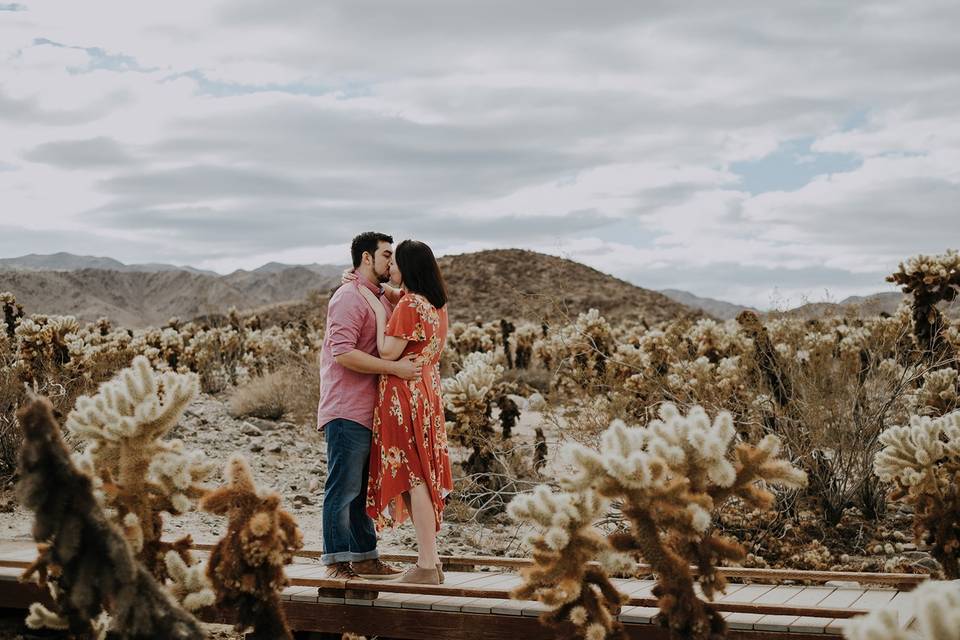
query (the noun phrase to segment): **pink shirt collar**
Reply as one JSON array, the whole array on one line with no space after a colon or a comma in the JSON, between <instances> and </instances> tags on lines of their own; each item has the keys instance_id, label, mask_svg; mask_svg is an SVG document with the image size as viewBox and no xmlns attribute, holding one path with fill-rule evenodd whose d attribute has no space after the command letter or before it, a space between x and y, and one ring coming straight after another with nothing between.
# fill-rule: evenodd
<instances>
[{"instance_id":1,"label":"pink shirt collar","mask_svg":"<svg viewBox=\"0 0 960 640\"><path fill-rule=\"evenodd\" d=\"M384 296L384 287L377 285L375 285L362 275L355 271L358 277L357 282L365 286L379 297Z\"/></svg>"}]
</instances>

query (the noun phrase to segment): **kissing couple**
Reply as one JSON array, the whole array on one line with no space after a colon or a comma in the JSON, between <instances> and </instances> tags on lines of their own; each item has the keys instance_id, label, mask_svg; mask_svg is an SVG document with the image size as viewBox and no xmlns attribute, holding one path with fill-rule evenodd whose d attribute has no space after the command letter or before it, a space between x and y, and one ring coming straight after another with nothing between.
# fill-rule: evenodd
<instances>
[{"instance_id":1,"label":"kissing couple","mask_svg":"<svg viewBox=\"0 0 960 640\"><path fill-rule=\"evenodd\" d=\"M328 465L322 514L323 552L321 559L329 577L387 579L420 584L440 584L444 579L436 543L446 496L453 486L446 436L439 367L448 329L447 292L440 269L429 245L406 239L394 248L392 236L369 231L356 236L351 243L352 270L344 274L343 283L330 298L320 362L321 390L317 424L326 439ZM403 573L379 559L376 531L402 523L409 515L416 530L418 563Z\"/></svg>"}]
</instances>

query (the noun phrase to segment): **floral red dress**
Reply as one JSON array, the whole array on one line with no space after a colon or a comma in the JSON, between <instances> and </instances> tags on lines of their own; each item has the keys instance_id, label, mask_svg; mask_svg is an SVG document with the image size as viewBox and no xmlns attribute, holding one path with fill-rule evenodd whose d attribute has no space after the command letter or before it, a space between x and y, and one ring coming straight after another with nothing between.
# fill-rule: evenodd
<instances>
[{"instance_id":1,"label":"floral red dress","mask_svg":"<svg viewBox=\"0 0 960 640\"><path fill-rule=\"evenodd\" d=\"M402 357L416 353L416 361L422 364L421 378L408 381L395 376L381 375L379 379L377 404L374 412L366 510L373 519L378 530L403 522L409 515L401 495L417 484L425 483L434 506L436 527L439 532L445 496L452 490L453 483L446 436L439 363L446 340L448 322L446 306L438 310L424 296L408 292L398 303L387 324L386 335L408 340Z\"/></svg>"}]
</instances>

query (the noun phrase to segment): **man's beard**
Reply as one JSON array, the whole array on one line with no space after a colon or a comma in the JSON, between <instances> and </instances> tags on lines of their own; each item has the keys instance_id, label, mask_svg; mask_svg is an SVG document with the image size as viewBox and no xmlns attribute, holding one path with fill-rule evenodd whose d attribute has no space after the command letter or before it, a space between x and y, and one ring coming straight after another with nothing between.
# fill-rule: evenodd
<instances>
[{"instance_id":1,"label":"man's beard","mask_svg":"<svg viewBox=\"0 0 960 640\"><path fill-rule=\"evenodd\" d=\"M380 274L375 274L379 283L383 284L390 281L390 274L389 269L386 273Z\"/></svg>"}]
</instances>

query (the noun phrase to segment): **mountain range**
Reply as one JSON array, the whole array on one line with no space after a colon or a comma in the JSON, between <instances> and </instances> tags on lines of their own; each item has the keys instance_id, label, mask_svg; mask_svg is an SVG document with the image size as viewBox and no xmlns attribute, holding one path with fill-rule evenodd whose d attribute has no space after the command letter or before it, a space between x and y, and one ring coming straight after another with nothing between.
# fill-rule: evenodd
<instances>
[{"instance_id":1,"label":"mountain range","mask_svg":"<svg viewBox=\"0 0 960 640\"><path fill-rule=\"evenodd\" d=\"M338 284L345 265L294 265L272 262L250 271L240 270L224 275L191 267L165 264L125 264L111 258L58 253L0 259L0 291L12 291L28 313L69 314L88 321L105 316L122 326L137 327L163 324L174 315L184 319L224 314L231 306L286 320L303 313L312 316L324 314L327 296ZM595 307L611 321L630 320L651 324L679 317L710 316L720 320L732 318L747 307L674 289L653 292L571 260L519 249L502 249L439 257L449 292L451 321L514 319L553 322L575 317L579 313ZM892 313L904 298L903 294L895 292L847 298L839 303L812 303L786 311L785 315L808 318L841 313L855 305L865 314Z\"/></svg>"}]
</instances>

